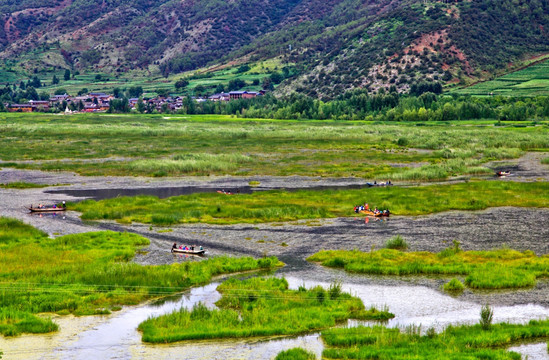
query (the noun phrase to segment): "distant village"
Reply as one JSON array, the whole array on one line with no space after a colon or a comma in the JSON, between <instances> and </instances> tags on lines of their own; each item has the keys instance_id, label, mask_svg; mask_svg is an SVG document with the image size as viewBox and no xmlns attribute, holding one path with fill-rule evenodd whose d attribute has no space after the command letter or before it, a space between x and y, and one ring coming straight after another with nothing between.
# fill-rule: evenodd
<instances>
[{"instance_id":1,"label":"distant village","mask_svg":"<svg viewBox=\"0 0 549 360\"><path fill-rule=\"evenodd\" d=\"M27 103L23 104L5 104L6 109L10 112L38 112L63 111L67 113L80 112L107 112L111 107L113 100L120 101L123 99L116 99L113 95L100 92L91 92L86 95L72 96L66 94L53 96L48 100L31 100ZM143 98L142 100L144 107L149 112L155 111L160 112L175 112L181 109L184 105L185 97L158 96L153 98ZM196 102L203 102L207 101L218 102L228 102L232 100L243 99L251 99L265 94L264 90L259 91L233 91L226 93L220 93L212 95L208 97L193 97L192 100ZM129 108L133 110L137 109L140 98L130 98L128 101Z\"/></svg>"}]
</instances>

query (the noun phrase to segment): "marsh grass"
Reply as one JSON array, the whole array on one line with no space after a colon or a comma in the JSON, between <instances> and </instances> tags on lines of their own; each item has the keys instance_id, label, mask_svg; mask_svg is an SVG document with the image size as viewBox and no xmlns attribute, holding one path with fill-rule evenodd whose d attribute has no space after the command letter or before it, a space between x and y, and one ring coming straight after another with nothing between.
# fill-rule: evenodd
<instances>
[{"instance_id":1,"label":"marsh grass","mask_svg":"<svg viewBox=\"0 0 549 360\"><path fill-rule=\"evenodd\" d=\"M28 315L45 312L70 313L77 315L104 314L123 305L137 304L147 299L180 292L192 286L206 283L211 280L212 276L234 272L271 268L282 265L276 258L240 258L218 257L198 262L156 266L144 266L129 262L134 257L136 250L149 244L149 240L135 234L106 231L62 236L52 239L45 234L17 220L0 218L0 277L2 284L0 295L0 308L11 314L16 310ZM24 329L10 327L12 320L6 317L0 323L0 328L12 333L56 330L46 323L43 327L36 326L29 320L21 321L30 325Z\"/></svg>"},{"instance_id":2,"label":"marsh grass","mask_svg":"<svg viewBox=\"0 0 549 360\"><path fill-rule=\"evenodd\" d=\"M83 114L67 117L45 114L3 114L0 132L11 135L0 138L0 158L7 162L1 165L30 169L74 171L84 175L174 176L180 174L211 175L289 175L378 178L421 180L443 179L452 175L482 174L488 171L481 165L495 159L514 158L531 149L549 149L548 127L524 128L505 128L486 126L482 121L438 124L419 127L414 124L391 124L351 121L286 121L235 119L225 116L171 116L167 119L162 115L119 115ZM415 163L430 163L416 170ZM428 150L419 152L411 149Z\"/></svg>"},{"instance_id":3,"label":"marsh grass","mask_svg":"<svg viewBox=\"0 0 549 360\"><path fill-rule=\"evenodd\" d=\"M0 188L17 189L41 188L50 186L50 185L31 183L20 181L16 181L18 182L4 183L0 184Z\"/></svg>"},{"instance_id":4,"label":"marsh grass","mask_svg":"<svg viewBox=\"0 0 549 360\"><path fill-rule=\"evenodd\" d=\"M138 328L143 334L142 339L146 342L159 343L198 339L254 337L260 336L293 335L328 328L350 318L365 320L374 319L383 321L395 316L391 313L373 308L366 310L360 299L332 288L328 291L319 286L309 289L289 290L287 280L278 278L255 278L245 280L230 279L219 285L218 289L222 294L222 298L216 302L217 309L208 309L200 303L190 310L183 308L176 312L147 320L141 323Z\"/></svg>"},{"instance_id":5,"label":"marsh grass","mask_svg":"<svg viewBox=\"0 0 549 360\"><path fill-rule=\"evenodd\" d=\"M202 175L212 173L225 173L237 169L240 165L250 161L249 157L239 154L209 154L201 153L199 154L178 154L169 159L153 159L133 161L127 164L128 170L133 173L148 173L157 174L164 173L165 175L186 174L193 174Z\"/></svg>"},{"instance_id":6,"label":"marsh grass","mask_svg":"<svg viewBox=\"0 0 549 360\"><path fill-rule=\"evenodd\" d=\"M266 191L228 196L212 193L194 194L161 199L151 196L121 197L99 201L87 200L74 204L68 204L69 208L82 212L82 220L101 220L105 219L129 222L137 222L156 225L169 225L177 223L208 223L215 224L258 223L329 218L345 216L356 216L352 210L353 204L365 202L379 204L384 208L389 208L394 215L417 215L428 214L451 210L479 210L491 207L511 206L530 207L549 207L549 182L522 182L472 181L466 183L407 188L396 187L373 189L334 190Z\"/></svg>"},{"instance_id":7,"label":"marsh grass","mask_svg":"<svg viewBox=\"0 0 549 360\"><path fill-rule=\"evenodd\" d=\"M408 248L408 244L404 238L400 235L396 235L396 236L388 240L385 245L386 248L391 249L405 250Z\"/></svg>"},{"instance_id":8,"label":"marsh grass","mask_svg":"<svg viewBox=\"0 0 549 360\"><path fill-rule=\"evenodd\" d=\"M510 359L517 360L521 359L520 353L508 352L505 348L519 341L534 341L538 339L545 339L549 334L549 321L532 321L527 324L521 325L501 323L492 325L489 330L484 330L480 324L469 326L450 326L439 334L433 332L423 335L416 333L401 333L398 329L379 326L371 327L339 328L324 330L321 336L326 346L322 358L337 359L410 359L410 353L416 359L498 359L503 360Z\"/></svg>"},{"instance_id":9,"label":"marsh grass","mask_svg":"<svg viewBox=\"0 0 549 360\"><path fill-rule=\"evenodd\" d=\"M490 330L490 329L492 325L493 315L493 311L491 307L487 304L486 304L482 306L480 313L480 324L482 329L485 330Z\"/></svg>"},{"instance_id":10,"label":"marsh grass","mask_svg":"<svg viewBox=\"0 0 549 360\"><path fill-rule=\"evenodd\" d=\"M455 245L439 253L421 252L405 252L389 249L382 249L369 252L338 250L323 250L311 256L306 260L320 263L324 266L344 269L350 272L369 274L401 276L412 275L461 275L466 276L465 283L468 287L475 289L489 289L524 288L534 286L538 278L545 277L549 274L549 255L537 256L531 251L521 252L509 249L502 249L486 251L462 251Z\"/></svg>"},{"instance_id":11,"label":"marsh grass","mask_svg":"<svg viewBox=\"0 0 549 360\"><path fill-rule=\"evenodd\" d=\"M458 293L462 292L465 288L465 285L459 280L455 278L453 278L448 282L443 285L443 290L452 293Z\"/></svg>"},{"instance_id":12,"label":"marsh grass","mask_svg":"<svg viewBox=\"0 0 549 360\"><path fill-rule=\"evenodd\" d=\"M316 359L316 355L314 353L306 351L305 349L299 348L294 348L284 351L283 351L277 354L275 360L314 360Z\"/></svg>"}]
</instances>

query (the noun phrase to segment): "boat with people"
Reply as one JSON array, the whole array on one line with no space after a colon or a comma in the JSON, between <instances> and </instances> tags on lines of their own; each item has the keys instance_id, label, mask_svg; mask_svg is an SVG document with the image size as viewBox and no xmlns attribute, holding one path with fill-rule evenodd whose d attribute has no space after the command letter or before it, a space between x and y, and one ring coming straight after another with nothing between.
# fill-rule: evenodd
<instances>
[{"instance_id":1,"label":"boat with people","mask_svg":"<svg viewBox=\"0 0 549 360\"><path fill-rule=\"evenodd\" d=\"M357 213L364 214L368 216L381 217L389 217L391 212L387 209L381 210L379 210L376 206L373 211L366 202L364 205L358 205L353 208L354 212Z\"/></svg>"},{"instance_id":2,"label":"boat with people","mask_svg":"<svg viewBox=\"0 0 549 360\"><path fill-rule=\"evenodd\" d=\"M364 209L366 210L359 210L359 213L364 214L369 216L380 217L388 217L390 216L390 212L388 209L376 211L367 209L369 210Z\"/></svg>"},{"instance_id":3,"label":"boat with people","mask_svg":"<svg viewBox=\"0 0 549 360\"><path fill-rule=\"evenodd\" d=\"M392 186L393 184L392 185L391 181L382 182L378 183L377 181L374 181L374 183L368 182L365 184L369 187L377 187Z\"/></svg>"},{"instance_id":4,"label":"boat with people","mask_svg":"<svg viewBox=\"0 0 549 360\"><path fill-rule=\"evenodd\" d=\"M38 207L33 207L33 205L32 205L27 209L31 212L54 212L65 211L66 207L64 202L62 206L58 206L56 205L50 206L38 205Z\"/></svg>"},{"instance_id":5,"label":"boat with people","mask_svg":"<svg viewBox=\"0 0 549 360\"><path fill-rule=\"evenodd\" d=\"M500 171L496 172L496 174L498 177L503 177L511 175L511 172L509 171Z\"/></svg>"},{"instance_id":6,"label":"boat with people","mask_svg":"<svg viewBox=\"0 0 549 360\"><path fill-rule=\"evenodd\" d=\"M178 247L176 243L174 243L171 250L172 253L184 254L193 255L204 255L205 253L205 249L201 246L197 248L198 247L192 246L184 246L182 245Z\"/></svg>"}]
</instances>

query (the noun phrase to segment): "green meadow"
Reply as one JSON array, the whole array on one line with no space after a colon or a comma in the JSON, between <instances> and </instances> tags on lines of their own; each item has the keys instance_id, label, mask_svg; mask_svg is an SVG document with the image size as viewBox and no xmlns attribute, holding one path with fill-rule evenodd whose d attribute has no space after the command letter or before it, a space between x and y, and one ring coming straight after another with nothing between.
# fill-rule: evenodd
<instances>
[{"instance_id":1,"label":"green meadow","mask_svg":"<svg viewBox=\"0 0 549 360\"><path fill-rule=\"evenodd\" d=\"M546 60L517 71L504 75L493 80L479 83L463 89L452 91L452 93L484 96L489 95L522 96L545 96L549 95L549 60Z\"/></svg>"},{"instance_id":2,"label":"green meadow","mask_svg":"<svg viewBox=\"0 0 549 360\"><path fill-rule=\"evenodd\" d=\"M48 319L35 314L50 313L82 315L105 314L115 311L123 305L134 305L149 299L180 292L196 285L206 284L216 275L260 269L270 269L282 265L276 258L264 258L260 259L244 258L218 257L198 262L153 266L143 266L131 262L137 250L149 244L149 240L135 234L111 232L107 231L68 235L52 239L42 232L17 220L0 217L0 281L2 285L0 292L0 334L11 336L26 333L38 333L56 331L58 326Z\"/></svg>"},{"instance_id":3,"label":"green meadow","mask_svg":"<svg viewBox=\"0 0 549 360\"><path fill-rule=\"evenodd\" d=\"M239 176L269 175L276 176L300 175L305 176L344 177L350 176L371 179L391 179L396 181L441 180L459 176L485 176L494 172L484 165L487 161L518 158L528 151L549 151L549 127L510 123L494 126L494 122L434 123L380 123L360 121L285 121L239 119L224 115L144 115L82 114L68 116L56 114L0 114L0 138L0 157L4 162L1 166L52 171L73 171L83 175L138 176L234 175Z\"/></svg>"},{"instance_id":4,"label":"green meadow","mask_svg":"<svg viewBox=\"0 0 549 360\"><path fill-rule=\"evenodd\" d=\"M143 333L142 339L146 342L163 343L187 340L222 338L236 338L283 335L294 335L332 327L348 319L373 320L387 320L395 316L386 310L366 309L360 299L343 292L339 284L333 284L327 290L319 286L309 289L289 290L287 280L278 278L260 278L256 277L246 280L230 279L218 286L218 291L222 293L222 298L216 302L217 308L210 310L200 303L189 310L182 308L176 312L147 320L139 325L138 329Z\"/></svg>"},{"instance_id":5,"label":"green meadow","mask_svg":"<svg viewBox=\"0 0 549 360\"><path fill-rule=\"evenodd\" d=\"M367 274L400 276L417 275L460 276L464 278L467 286L473 289L502 289L534 287L539 278L546 278L549 274L549 255L536 256L532 251L521 252L509 249L503 249L480 251L461 251L458 243L438 253L424 252L406 252L390 249L373 250L369 252L363 252L356 250L323 250L306 259L312 262L317 262L324 266L343 269L349 272ZM444 289L451 291L461 290L457 279L452 279Z\"/></svg>"},{"instance_id":6,"label":"green meadow","mask_svg":"<svg viewBox=\"0 0 549 360\"><path fill-rule=\"evenodd\" d=\"M357 216L353 211L354 205L367 203L382 209L389 208L394 215L419 215L435 213L451 210L479 210L491 207L513 206L520 207L549 207L549 182L529 182L472 181L464 183L415 187L397 187L334 190L264 191L248 194L240 194L231 196L215 193L192 194L162 199L152 196L120 197L98 201L90 200L68 204L69 209L81 212L82 220L115 220L121 223L139 222L161 226L182 223L206 223L215 224L258 223L307 219L334 218L344 216Z\"/></svg>"},{"instance_id":7,"label":"green meadow","mask_svg":"<svg viewBox=\"0 0 549 360\"><path fill-rule=\"evenodd\" d=\"M384 360L415 359L447 359L464 360L468 359L517 360L522 359L520 354L506 350L507 347L524 342L545 341L549 335L549 321L532 321L527 324L521 325L503 323L490 325L489 329L483 329L480 324L464 326L450 326L440 333L429 330L423 335L419 333L420 327L411 327L402 333L399 329L379 326L373 327L339 328L322 331L322 339L326 347L322 354L322 359L377 359Z\"/></svg>"}]
</instances>

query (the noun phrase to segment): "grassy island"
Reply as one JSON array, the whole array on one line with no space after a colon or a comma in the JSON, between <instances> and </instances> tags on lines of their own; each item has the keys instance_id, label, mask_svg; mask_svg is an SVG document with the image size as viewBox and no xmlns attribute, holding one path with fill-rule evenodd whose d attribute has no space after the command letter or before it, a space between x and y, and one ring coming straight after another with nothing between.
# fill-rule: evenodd
<instances>
[{"instance_id":1,"label":"grassy island","mask_svg":"<svg viewBox=\"0 0 549 360\"><path fill-rule=\"evenodd\" d=\"M316 262L328 267L342 268L350 272L367 274L400 276L407 275L422 275L463 276L468 287L476 289L497 289L530 287L535 285L538 278L549 276L549 255L537 256L531 251L521 252L509 249L501 249L486 251L461 251L457 242L453 246L438 253L422 252L406 252L390 249L382 249L369 252L337 250L320 251L308 258L309 261Z\"/></svg>"},{"instance_id":2,"label":"grassy island","mask_svg":"<svg viewBox=\"0 0 549 360\"><path fill-rule=\"evenodd\" d=\"M217 289L222 293L222 297L216 304L219 308L211 310L200 304L189 310L182 308L180 311L155 318L151 318L140 324L138 329L143 332L143 342L159 343L198 339L256 337L261 336L292 335L328 328L350 318L366 320L386 320L395 316L387 311L381 311L374 308L366 309L361 300L341 291L340 285L334 284L327 290L319 286L309 289L289 290L287 280L278 278L253 278L246 280L231 279L221 284Z\"/></svg>"},{"instance_id":3,"label":"grassy island","mask_svg":"<svg viewBox=\"0 0 549 360\"><path fill-rule=\"evenodd\" d=\"M215 193L192 194L162 199L152 196L122 197L100 201L86 200L76 204L69 204L69 208L82 212L82 220L114 220L124 223L137 222L158 225L168 225L180 223L194 223L198 222L216 224L257 223L306 219L333 218L343 216L356 216L353 211L354 205L366 202L381 208L389 208L394 215L420 215L452 210L479 210L491 207L511 206L522 207L549 207L549 182L535 182L529 183L489 181L472 181L467 183L406 188L398 187L338 190L264 191L250 194L240 194L231 196Z\"/></svg>"},{"instance_id":4,"label":"grassy island","mask_svg":"<svg viewBox=\"0 0 549 360\"><path fill-rule=\"evenodd\" d=\"M214 275L264 268L273 268L281 264L275 257L262 259L219 257L197 262L157 266L143 266L130 262L138 249L149 244L149 240L134 234L107 231L68 235L52 239L42 232L17 220L0 217L0 281L2 285L0 292L0 333L6 335L16 335L22 332L33 333L51 332L57 329L57 325L34 315L40 313L50 313L84 315L109 313L123 305L137 304L147 299L180 292L192 286L208 283Z\"/></svg>"},{"instance_id":5,"label":"grassy island","mask_svg":"<svg viewBox=\"0 0 549 360\"><path fill-rule=\"evenodd\" d=\"M487 330L483 329L479 324L471 326L449 326L440 335L429 329L425 335L420 335L419 328L411 328L403 333L398 329L379 326L373 327L341 328L327 330L322 332L322 338L327 347L323 352L322 358L331 359L385 359L389 360L410 359L468 359L521 360L520 354L508 351L504 348L522 341L546 340L549 335L549 320L542 321L532 321L524 325L508 324L504 323L494 324Z\"/></svg>"}]
</instances>

